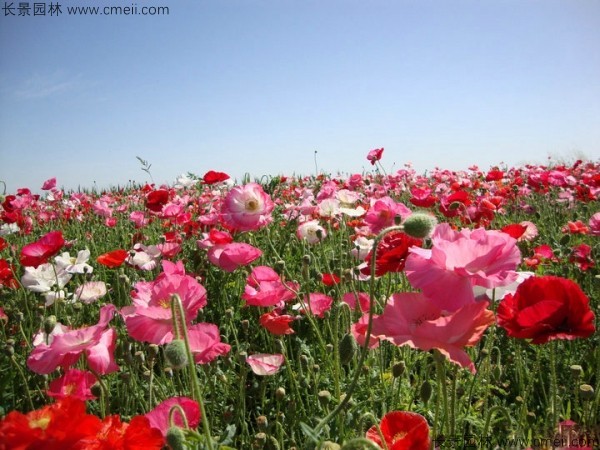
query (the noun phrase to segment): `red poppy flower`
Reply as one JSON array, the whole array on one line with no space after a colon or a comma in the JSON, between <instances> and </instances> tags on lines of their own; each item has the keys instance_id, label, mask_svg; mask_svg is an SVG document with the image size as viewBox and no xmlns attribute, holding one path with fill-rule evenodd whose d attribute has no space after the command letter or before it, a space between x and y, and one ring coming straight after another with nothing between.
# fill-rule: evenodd
<instances>
[{"instance_id":1,"label":"red poppy flower","mask_svg":"<svg viewBox=\"0 0 600 450\"><path fill-rule=\"evenodd\" d=\"M578 285L571 280L553 276L529 277L519 286L514 295L510 294L506 295L498 307L497 314L498 325L504 328L510 337L532 339L533 344L541 344L556 339L563 339L572 340L578 338L588 337L595 332L595 317L589 305L589 300Z\"/></svg>"},{"instance_id":2,"label":"red poppy flower","mask_svg":"<svg viewBox=\"0 0 600 450\"><path fill-rule=\"evenodd\" d=\"M274 311L261 315L260 320L260 324L271 333L275 335L283 335L294 334L294 330L288 325L295 320L295 317L288 315L281 315Z\"/></svg>"},{"instance_id":3,"label":"red poppy flower","mask_svg":"<svg viewBox=\"0 0 600 450\"><path fill-rule=\"evenodd\" d=\"M111 251L98 256L97 262L106 267L111 268L115 268L121 266L129 255L126 250L119 249L117 250Z\"/></svg>"},{"instance_id":4,"label":"red poppy flower","mask_svg":"<svg viewBox=\"0 0 600 450\"><path fill-rule=\"evenodd\" d=\"M524 234L527 229L527 227L520 224L510 224L501 228L501 231L507 234L516 239L518 239Z\"/></svg>"},{"instance_id":5,"label":"red poppy flower","mask_svg":"<svg viewBox=\"0 0 600 450\"><path fill-rule=\"evenodd\" d=\"M325 273L323 274L322 275L322 281L324 285L328 286L332 286L336 285L340 283L341 279L339 276L333 273Z\"/></svg>"},{"instance_id":6,"label":"red poppy flower","mask_svg":"<svg viewBox=\"0 0 600 450\"><path fill-rule=\"evenodd\" d=\"M136 416L132 418L130 423L121 422L121 418L117 415L107 416L103 421L97 434L85 440L80 442L77 448L83 450L142 450L151 449L160 450L164 444L164 439L161 432L157 429L151 427L149 419L143 416Z\"/></svg>"},{"instance_id":7,"label":"red poppy flower","mask_svg":"<svg viewBox=\"0 0 600 450\"><path fill-rule=\"evenodd\" d=\"M382 435L389 450L429 450L430 446L429 431L429 427L424 417L417 413L402 411L394 411L386 414L382 419L379 427ZM376 443L380 446L384 446L376 426L372 426L366 433L366 438Z\"/></svg>"},{"instance_id":8,"label":"red poppy flower","mask_svg":"<svg viewBox=\"0 0 600 450\"><path fill-rule=\"evenodd\" d=\"M205 184L210 185L218 183L226 180L230 178L228 174L221 172L210 170L203 176L203 180Z\"/></svg>"},{"instance_id":9,"label":"red poppy flower","mask_svg":"<svg viewBox=\"0 0 600 450\"><path fill-rule=\"evenodd\" d=\"M18 282L14 276L14 267L5 260L0 258L0 287L5 286L12 289L16 289L20 286Z\"/></svg>"},{"instance_id":10,"label":"red poppy flower","mask_svg":"<svg viewBox=\"0 0 600 450\"><path fill-rule=\"evenodd\" d=\"M158 213L162 211L163 206L167 203L169 199L169 195L168 190L161 189L150 192L146 197L145 207L156 213Z\"/></svg>"},{"instance_id":11,"label":"red poppy flower","mask_svg":"<svg viewBox=\"0 0 600 450\"><path fill-rule=\"evenodd\" d=\"M6 240L1 237L0 238L0 251L1 251L8 247L8 242L7 244Z\"/></svg>"},{"instance_id":12,"label":"red poppy flower","mask_svg":"<svg viewBox=\"0 0 600 450\"><path fill-rule=\"evenodd\" d=\"M572 253L569 259L569 261L575 264L580 270L585 271L595 266L594 259L591 257L592 249L589 245L585 244L580 244L572 249ZM0 285L1 283L1 276L0 278Z\"/></svg>"},{"instance_id":13,"label":"red poppy flower","mask_svg":"<svg viewBox=\"0 0 600 450\"><path fill-rule=\"evenodd\" d=\"M62 233L59 231L53 231L45 235L37 241L26 245L21 249L20 262L23 266L31 266L36 267L47 262L50 258L58 253L65 243Z\"/></svg>"},{"instance_id":14,"label":"red poppy flower","mask_svg":"<svg viewBox=\"0 0 600 450\"><path fill-rule=\"evenodd\" d=\"M399 231L395 231L387 234L378 244L376 258L376 271L375 275L379 277L389 272L403 272L405 263L409 253L409 248L413 246L422 247L422 240L411 237L404 233ZM365 260L368 265L360 270L362 274L371 275L370 261L371 263L371 251Z\"/></svg>"},{"instance_id":15,"label":"red poppy flower","mask_svg":"<svg viewBox=\"0 0 600 450\"><path fill-rule=\"evenodd\" d=\"M569 221L566 226L562 227L561 231L564 233L577 234L587 234L589 233L589 229L582 221L578 220L579 221Z\"/></svg>"}]
</instances>

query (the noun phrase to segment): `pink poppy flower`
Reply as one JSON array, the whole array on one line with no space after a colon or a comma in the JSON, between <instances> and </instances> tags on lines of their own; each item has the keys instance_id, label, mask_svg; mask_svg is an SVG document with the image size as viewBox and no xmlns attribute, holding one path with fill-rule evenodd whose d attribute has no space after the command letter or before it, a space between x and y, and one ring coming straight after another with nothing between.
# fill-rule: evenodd
<instances>
[{"instance_id":1,"label":"pink poppy flower","mask_svg":"<svg viewBox=\"0 0 600 450\"><path fill-rule=\"evenodd\" d=\"M397 216L404 219L410 215L413 212L403 204L395 201L387 196L376 200L371 200L371 205L364 219L372 233L376 234L385 228L395 224L395 219Z\"/></svg>"},{"instance_id":2,"label":"pink poppy flower","mask_svg":"<svg viewBox=\"0 0 600 450\"><path fill-rule=\"evenodd\" d=\"M54 177L49 179L44 182L41 188L43 190L51 190L55 188L57 183L56 177Z\"/></svg>"},{"instance_id":3,"label":"pink poppy flower","mask_svg":"<svg viewBox=\"0 0 600 450\"><path fill-rule=\"evenodd\" d=\"M37 374L49 374L59 366L66 368L75 364L79 359L81 355L85 353L88 365L94 371L102 375L118 370L114 357L114 352L116 341L116 332L113 328L106 329L116 310L115 305L109 304L101 307L98 325L72 330L56 335L50 344L42 343L35 347L27 360L28 367Z\"/></svg>"},{"instance_id":4,"label":"pink poppy flower","mask_svg":"<svg viewBox=\"0 0 600 450\"><path fill-rule=\"evenodd\" d=\"M351 325L351 332L354 337L359 346L364 346L366 340L368 325L368 314L364 314L359 320L359 321ZM379 348L380 341L379 337L374 335L372 332L369 341L369 349ZM373 319L379 316L375 315L374 314Z\"/></svg>"},{"instance_id":5,"label":"pink poppy flower","mask_svg":"<svg viewBox=\"0 0 600 450\"><path fill-rule=\"evenodd\" d=\"M223 245L216 245L210 248L207 255L210 262L227 272L233 272L238 268L242 266L246 266L262 256L262 251L259 249L249 244L236 242Z\"/></svg>"},{"instance_id":6,"label":"pink poppy flower","mask_svg":"<svg viewBox=\"0 0 600 450\"><path fill-rule=\"evenodd\" d=\"M594 236L600 236L600 212L596 212L595 214L591 216L588 223L589 227L589 233Z\"/></svg>"},{"instance_id":7,"label":"pink poppy flower","mask_svg":"<svg viewBox=\"0 0 600 450\"><path fill-rule=\"evenodd\" d=\"M152 282L138 282L135 286L136 291L132 293L133 306L123 307L120 312L124 319L129 335L136 340L161 345L173 341L173 329L171 309L171 296L177 294L181 299L185 314L187 323L191 323L196 317L199 309L205 306L207 302L205 288L192 277L186 274L182 262L173 263L168 261L163 261L163 272Z\"/></svg>"},{"instance_id":8,"label":"pink poppy flower","mask_svg":"<svg viewBox=\"0 0 600 450\"><path fill-rule=\"evenodd\" d=\"M58 231L53 231L48 233L35 242L26 245L21 249L20 260L21 265L26 266L36 267L47 262L50 258L58 253L65 243L62 232Z\"/></svg>"},{"instance_id":9,"label":"pink poppy flower","mask_svg":"<svg viewBox=\"0 0 600 450\"><path fill-rule=\"evenodd\" d=\"M145 226L149 223L149 219L147 219L145 213L141 211L132 211L129 216L129 220L133 222L135 226L135 228L141 228Z\"/></svg>"},{"instance_id":10,"label":"pink poppy flower","mask_svg":"<svg viewBox=\"0 0 600 450\"><path fill-rule=\"evenodd\" d=\"M463 348L477 343L487 328L495 321L493 312L486 309L489 303L485 301L468 304L448 315L444 315L441 310L431 300L420 293L396 293L390 298L382 314L374 319L372 333L399 346L407 345L412 348L426 351L437 349L452 362L466 368L475 373L475 366Z\"/></svg>"},{"instance_id":11,"label":"pink poppy flower","mask_svg":"<svg viewBox=\"0 0 600 450\"><path fill-rule=\"evenodd\" d=\"M188 328L188 335L190 346L194 359L197 364L205 364L209 363L218 357L227 354L230 350L230 345L222 343L218 327L216 325L208 323L197 323Z\"/></svg>"},{"instance_id":12,"label":"pink poppy flower","mask_svg":"<svg viewBox=\"0 0 600 450\"><path fill-rule=\"evenodd\" d=\"M369 310L370 302L369 294L364 292L351 292L343 294L342 301L348 304L353 311L359 306L361 311L362 312L366 312Z\"/></svg>"},{"instance_id":13,"label":"pink poppy flower","mask_svg":"<svg viewBox=\"0 0 600 450\"><path fill-rule=\"evenodd\" d=\"M327 235L325 229L321 226L317 220L312 220L303 223L299 225L296 232L296 236L301 240L305 240L308 244L315 244L321 242Z\"/></svg>"},{"instance_id":14,"label":"pink poppy flower","mask_svg":"<svg viewBox=\"0 0 600 450\"><path fill-rule=\"evenodd\" d=\"M304 301L307 309L305 310L302 305L297 305L299 312L306 314L307 311L311 313L315 316L319 318L323 318L326 312L330 310L333 302L332 298L324 294L320 293L310 293L309 296L304 298Z\"/></svg>"},{"instance_id":15,"label":"pink poppy flower","mask_svg":"<svg viewBox=\"0 0 600 450\"><path fill-rule=\"evenodd\" d=\"M272 375L278 372L285 360L284 354L254 354L246 358L246 362L250 365L252 371L257 375L263 376Z\"/></svg>"},{"instance_id":16,"label":"pink poppy flower","mask_svg":"<svg viewBox=\"0 0 600 450\"><path fill-rule=\"evenodd\" d=\"M460 232L454 231L445 223L437 226L432 236L433 248L429 250L417 247L411 247L406 262L405 271L409 280L414 287L419 289L439 307L447 311L454 311L466 304L474 301L473 286L481 286L489 289L509 284L517 280L518 275L515 271L522 258L515 239L502 232L480 228L473 230L464 229Z\"/></svg>"},{"instance_id":17,"label":"pink poppy flower","mask_svg":"<svg viewBox=\"0 0 600 450\"><path fill-rule=\"evenodd\" d=\"M269 195L265 193L260 185L256 183L249 183L243 186L237 186L231 189L222 203L220 216L222 223L227 227L239 231L250 231L259 229L269 224L272 220L271 213L274 208L274 204Z\"/></svg>"},{"instance_id":18,"label":"pink poppy flower","mask_svg":"<svg viewBox=\"0 0 600 450\"><path fill-rule=\"evenodd\" d=\"M284 283L276 272L272 268L265 266L256 266L247 279L247 283L241 298L246 301L246 305L251 306L263 306L261 307L275 306L281 303L293 299L296 295L294 291L298 291L299 287L297 283L287 282Z\"/></svg>"},{"instance_id":19,"label":"pink poppy flower","mask_svg":"<svg viewBox=\"0 0 600 450\"><path fill-rule=\"evenodd\" d=\"M62 376L50 382L49 389L46 393L51 397L60 399L70 396L83 401L96 399L96 396L92 394L91 389L92 385L97 381L95 376L91 372L83 371L76 369L68 369Z\"/></svg>"},{"instance_id":20,"label":"pink poppy flower","mask_svg":"<svg viewBox=\"0 0 600 450\"><path fill-rule=\"evenodd\" d=\"M367 156L367 160L371 162L371 165L375 165L377 161L381 160L384 149L385 148L382 148L378 149L374 149L368 152Z\"/></svg>"},{"instance_id":21,"label":"pink poppy flower","mask_svg":"<svg viewBox=\"0 0 600 450\"><path fill-rule=\"evenodd\" d=\"M165 438L169 427L169 417L170 411L173 406L178 405L183 409L189 428L194 429L199 425L201 418L200 407L196 401L187 397L172 397L162 402L144 416L149 420L151 427L159 430ZM174 424L180 428L184 428L184 422L179 412L174 412Z\"/></svg>"}]
</instances>

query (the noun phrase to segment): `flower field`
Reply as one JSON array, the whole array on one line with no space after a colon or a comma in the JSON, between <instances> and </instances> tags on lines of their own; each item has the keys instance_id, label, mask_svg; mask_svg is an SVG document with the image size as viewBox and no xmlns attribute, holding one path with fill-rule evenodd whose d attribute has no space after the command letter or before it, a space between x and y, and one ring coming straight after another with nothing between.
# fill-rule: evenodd
<instances>
[{"instance_id":1,"label":"flower field","mask_svg":"<svg viewBox=\"0 0 600 450\"><path fill-rule=\"evenodd\" d=\"M366 155L373 171L347 176L277 176L233 181L226 173L210 171L200 177L189 172L171 185L135 185L103 191L64 192L51 178L38 196L26 188L0 196L0 449L387 449L600 448L600 337L598 331L600 287L600 162L588 162L453 171L438 169L422 176L408 166L388 175L381 164L383 148Z\"/></svg>"}]
</instances>

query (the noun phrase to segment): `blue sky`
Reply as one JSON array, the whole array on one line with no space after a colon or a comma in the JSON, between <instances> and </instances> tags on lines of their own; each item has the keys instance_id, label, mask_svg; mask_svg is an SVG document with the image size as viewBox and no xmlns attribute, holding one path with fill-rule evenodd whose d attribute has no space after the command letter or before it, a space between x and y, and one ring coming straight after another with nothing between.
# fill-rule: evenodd
<instances>
[{"instance_id":1,"label":"blue sky","mask_svg":"<svg viewBox=\"0 0 600 450\"><path fill-rule=\"evenodd\" d=\"M389 173L411 161L419 172L434 168L465 169L473 163L484 169L496 164L546 163L548 155L566 158L583 155L596 160L600 155L600 3L596 0L278 0L120 1L60 0L62 14L51 17L0 16L0 176L10 193L23 186L37 191L45 179L56 176L60 186L71 189L148 180L135 156L148 160L155 182L173 182L178 175L187 171L200 175L213 168L239 178L246 174L315 174L315 149L319 171L353 173L371 169L365 158L370 149L384 147L383 165ZM67 7L90 6L169 6L169 15L68 15Z\"/></svg>"}]
</instances>

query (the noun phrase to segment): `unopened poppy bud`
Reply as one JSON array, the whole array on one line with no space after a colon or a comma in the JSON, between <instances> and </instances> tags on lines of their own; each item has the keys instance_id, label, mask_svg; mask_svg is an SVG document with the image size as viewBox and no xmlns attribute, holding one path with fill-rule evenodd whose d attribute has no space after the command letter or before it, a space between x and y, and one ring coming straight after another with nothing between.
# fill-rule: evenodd
<instances>
[{"instance_id":1,"label":"unopened poppy bud","mask_svg":"<svg viewBox=\"0 0 600 450\"><path fill-rule=\"evenodd\" d=\"M242 320L241 323L242 330L245 332L247 332L249 328L249 321L245 319L246 320Z\"/></svg>"},{"instance_id":2,"label":"unopened poppy bud","mask_svg":"<svg viewBox=\"0 0 600 450\"><path fill-rule=\"evenodd\" d=\"M233 318L234 316L234 310L231 308L229 308L225 310L225 316L228 318Z\"/></svg>"},{"instance_id":3,"label":"unopened poppy bud","mask_svg":"<svg viewBox=\"0 0 600 450\"><path fill-rule=\"evenodd\" d=\"M138 363L143 364L145 361L145 354L141 351L136 351L134 355L134 358Z\"/></svg>"},{"instance_id":4,"label":"unopened poppy bud","mask_svg":"<svg viewBox=\"0 0 600 450\"><path fill-rule=\"evenodd\" d=\"M260 416L258 416L256 420L256 424L259 431L265 432L267 430L268 426L268 420L266 416L262 415Z\"/></svg>"},{"instance_id":5,"label":"unopened poppy bud","mask_svg":"<svg viewBox=\"0 0 600 450\"><path fill-rule=\"evenodd\" d=\"M332 397L331 393L327 390L323 390L318 393L318 398L320 403L324 406L328 405L331 401Z\"/></svg>"},{"instance_id":6,"label":"unopened poppy bud","mask_svg":"<svg viewBox=\"0 0 600 450\"><path fill-rule=\"evenodd\" d=\"M428 379L424 381L420 388L420 396L421 400L425 403L427 403L431 397L432 393L432 386Z\"/></svg>"},{"instance_id":7,"label":"unopened poppy bud","mask_svg":"<svg viewBox=\"0 0 600 450\"><path fill-rule=\"evenodd\" d=\"M164 372L167 377L172 378L174 374L172 368L170 367L166 367L165 369L164 367Z\"/></svg>"},{"instance_id":8,"label":"unopened poppy bud","mask_svg":"<svg viewBox=\"0 0 600 450\"><path fill-rule=\"evenodd\" d=\"M80 303L74 303L72 306L73 309L77 311L78 310L79 310L83 309L83 305Z\"/></svg>"},{"instance_id":9,"label":"unopened poppy bud","mask_svg":"<svg viewBox=\"0 0 600 450\"><path fill-rule=\"evenodd\" d=\"M169 446L171 450L185 450L185 435L183 430L179 427L175 426L171 426L167 431L166 436L166 441Z\"/></svg>"},{"instance_id":10,"label":"unopened poppy bud","mask_svg":"<svg viewBox=\"0 0 600 450\"><path fill-rule=\"evenodd\" d=\"M260 432L255 435L254 445L255 447L260 449L263 448L267 441L267 436L264 432Z\"/></svg>"},{"instance_id":11,"label":"unopened poppy bud","mask_svg":"<svg viewBox=\"0 0 600 450\"><path fill-rule=\"evenodd\" d=\"M276 261L273 267L273 268L278 275L282 275L285 269L285 261L281 260L277 260L279 261Z\"/></svg>"},{"instance_id":12,"label":"unopened poppy bud","mask_svg":"<svg viewBox=\"0 0 600 450\"><path fill-rule=\"evenodd\" d=\"M167 345L165 349L165 357L168 363L174 370L178 370L184 367L188 362L187 352L185 346L185 342L180 339L176 339Z\"/></svg>"},{"instance_id":13,"label":"unopened poppy bud","mask_svg":"<svg viewBox=\"0 0 600 450\"><path fill-rule=\"evenodd\" d=\"M159 353L159 349L158 345L154 344L150 344L148 347L148 358L151 362L152 361L157 357Z\"/></svg>"},{"instance_id":14,"label":"unopened poppy bud","mask_svg":"<svg viewBox=\"0 0 600 450\"><path fill-rule=\"evenodd\" d=\"M593 400L594 398L594 389L591 385L587 384L581 384L579 390L580 388L580 395L583 400Z\"/></svg>"},{"instance_id":15,"label":"unopened poppy bud","mask_svg":"<svg viewBox=\"0 0 600 450\"><path fill-rule=\"evenodd\" d=\"M582 366L578 365L571 365L570 368L571 373L572 377L576 379L580 378L583 372L583 370Z\"/></svg>"},{"instance_id":16,"label":"unopened poppy bud","mask_svg":"<svg viewBox=\"0 0 600 450\"><path fill-rule=\"evenodd\" d=\"M310 255L306 254L302 256L302 263L307 266L311 264L311 259Z\"/></svg>"},{"instance_id":17,"label":"unopened poppy bud","mask_svg":"<svg viewBox=\"0 0 600 450\"><path fill-rule=\"evenodd\" d=\"M531 412L527 412L526 418L527 422L531 425L534 425L535 423L537 418L535 413L530 411Z\"/></svg>"},{"instance_id":18,"label":"unopened poppy bud","mask_svg":"<svg viewBox=\"0 0 600 450\"><path fill-rule=\"evenodd\" d=\"M339 354L340 362L343 366L349 364L352 360L357 350L357 344L355 339L352 334L348 333L343 336L340 342L339 347Z\"/></svg>"},{"instance_id":19,"label":"unopened poppy bud","mask_svg":"<svg viewBox=\"0 0 600 450\"><path fill-rule=\"evenodd\" d=\"M286 394L286 392L284 388L282 387L278 387L275 392L275 397L277 401L281 401L285 398Z\"/></svg>"},{"instance_id":20,"label":"unopened poppy bud","mask_svg":"<svg viewBox=\"0 0 600 450\"><path fill-rule=\"evenodd\" d=\"M395 378L399 378L400 377L405 373L406 369L406 365L404 361L400 361L392 366L392 374Z\"/></svg>"},{"instance_id":21,"label":"unopened poppy bud","mask_svg":"<svg viewBox=\"0 0 600 450\"><path fill-rule=\"evenodd\" d=\"M300 359L301 366L305 369L307 369L308 368L309 360L308 356L304 354L302 354L299 359Z\"/></svg>"},{"instance_id":22,"label":"unopened poppy bud","mask_svg":"<svg viewBox=\"0 0 600 450\"><path fill-rule=\"evenodd\" d=\"M436 226L437 222L434 216L424 213L415 212L406 219L403 224L404 231L406 234L415 238L423 239L431 235L435 226Z\"/></svg>"},{"instance_id":23,"label":"unopened poppy bud","mask_svg":"<svg viewBox=\"0 0 600 450\"><path fill-rule=\"evenodd\" d=\"M102 393L102 389L100 384L96 383L91 386L90 390L93 396L94 395L96 397L101 397Z\"/></svg>"},{"instance_id":24,"label":"unopened poppy bud","mask_svg":"<svg viewBox=\"0 0 600 450\"><path fill-rule=\"evenodd\" d=\"M43 324L44 332L47 334L51 334L55 327L57 323L57 319L55 315L50 315L44 320Z\"/></svg>"}]
</instances>

